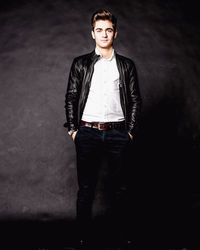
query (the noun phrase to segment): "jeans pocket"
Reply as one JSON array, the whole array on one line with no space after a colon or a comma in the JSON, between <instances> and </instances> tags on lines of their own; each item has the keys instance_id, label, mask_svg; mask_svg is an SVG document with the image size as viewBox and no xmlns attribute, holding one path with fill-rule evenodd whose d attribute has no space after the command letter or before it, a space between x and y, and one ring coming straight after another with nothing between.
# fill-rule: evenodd
<instances>
[{"instance_id":1,"label":"jeans pocket","mask_svg":"<svg viewBox=\"0 0 200 250\"><path fill-rule=\"evenodd\" d=\"M129 142L133 141L132 140L128 132L128 131L125 130L124 133L125 131L125 135L128 141Z\"/></svg>"}]
</instances>

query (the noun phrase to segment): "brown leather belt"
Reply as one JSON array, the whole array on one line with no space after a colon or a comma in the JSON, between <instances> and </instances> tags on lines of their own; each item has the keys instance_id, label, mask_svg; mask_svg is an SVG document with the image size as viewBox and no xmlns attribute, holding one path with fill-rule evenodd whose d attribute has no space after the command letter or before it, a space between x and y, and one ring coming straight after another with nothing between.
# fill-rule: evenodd
<instances>
[{"instance_id":1,"label":"brown leather belt","mask_svg":"<svg viewBox=\"0 0 200 250\"><path fill-rule=\"evenodd\" d=\"M108 122L104 123L98 122L91 122L81 121L81 125L84 126L90 127L92 128L96 128L100 130L116 129L124 129L125 127L125 123L124 121L120 122Z\"/></svg>"}]
</instances>

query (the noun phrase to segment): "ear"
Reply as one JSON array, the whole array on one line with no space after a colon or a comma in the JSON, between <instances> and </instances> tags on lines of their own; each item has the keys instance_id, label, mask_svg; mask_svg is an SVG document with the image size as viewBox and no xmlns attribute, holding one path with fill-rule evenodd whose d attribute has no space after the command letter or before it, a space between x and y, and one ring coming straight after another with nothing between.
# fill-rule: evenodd
<instances>
[{"instance_id":1,"label":"ear","mask_svg":"<svg viewBox=\"0 0 200 250\"><path fill-rule=\"evenodd\" d=\"M118 32L116 31L115 30L114 39L116 39Z\"/></svg>"},{"instance_id":2,"label":"ear","mask_svg":"<svg viewBox=\"0 0 200 250\"><path fill-rule=\"evenodd\" d=\"M91 34L93 39L95 39L94 31L92 29Z\"/></svg>"}]
</instances>

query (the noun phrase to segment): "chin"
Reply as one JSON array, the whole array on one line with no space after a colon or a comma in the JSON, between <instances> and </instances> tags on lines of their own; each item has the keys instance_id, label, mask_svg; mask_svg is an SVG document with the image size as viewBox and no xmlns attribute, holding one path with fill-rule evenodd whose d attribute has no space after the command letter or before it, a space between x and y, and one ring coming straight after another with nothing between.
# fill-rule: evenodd
<instances>
[{"instance_id":1,"label":"chin","mask_svg":"<svg viewBox=\"0 0 200 250\"><path fill-rule=\"evenodd\" d=\"M108 48L112 46L109 44L101 44L102 49L103 48Z\"/></svg>"}]
</instances>

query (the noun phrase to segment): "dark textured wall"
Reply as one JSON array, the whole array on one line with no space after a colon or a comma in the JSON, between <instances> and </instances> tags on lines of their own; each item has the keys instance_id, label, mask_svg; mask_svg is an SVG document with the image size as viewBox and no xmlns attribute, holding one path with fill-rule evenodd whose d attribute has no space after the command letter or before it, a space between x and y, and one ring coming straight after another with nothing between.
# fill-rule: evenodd
<instances>
[{"instance_id":1,"label":"dark textured wall","mask_svg":"<svg viewBox=\"0 0 200 250\"><path fill-rule=\"evenodd\" d=\"M199 98L200 91L199 78L199 45L200 41L199 30L199 20L196 2L178 1L160 1L156 0L144 1L135 0L115 1L71 1L8 1L1 3L0 20L0 28L1 32L0 41L0 107L1 111L0 130L1 135L0 144L0 221L28 219L34 221L73 220L75 216L75 203L77 187L76 177L74 144L62 126L65 121L64 100L69 69L72 61L75 56L86 53L94 48L94 43L90 36L90 16L97 8L102 7L108 8L118 16L118 38L114 46L118 52L133 59L137 67L143 105L140 130L136 140L136 145L131 163L132 173L131 179L133 190L133 199L136 203L138 220L149 230L153 222L164 228L175 228L182 223L180 227L186 225L190 208L197 212L200 190L196 173L198 164L196 162L199 149L199 133L200 129L199 120L200 107ZM103 187L99 185L94 208L94 215L102 214L105 208L102 191Z\"/></svg>"}]
</instances>

